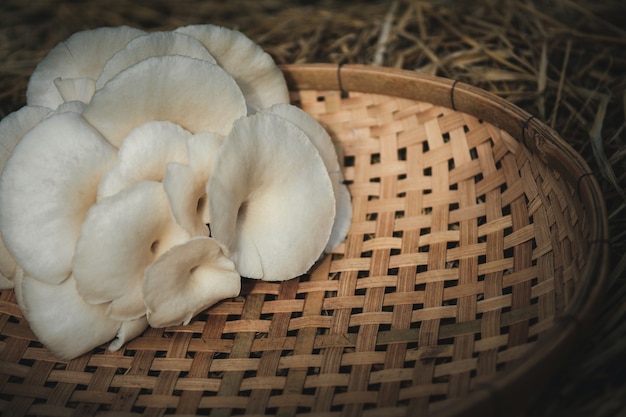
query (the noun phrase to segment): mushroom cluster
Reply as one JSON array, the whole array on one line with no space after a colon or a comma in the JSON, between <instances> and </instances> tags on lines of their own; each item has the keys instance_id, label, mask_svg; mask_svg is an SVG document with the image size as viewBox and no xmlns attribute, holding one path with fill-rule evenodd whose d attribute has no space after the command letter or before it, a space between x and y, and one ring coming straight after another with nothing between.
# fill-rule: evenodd
<instances>
[{"instance_id":1,"label":"mushroom cluster","mask_svg":"<svg viewBox=\"0 0 626 417\"><path fill-rule=\"evenodd\" d=\"M331 138L319 123L290 103L284 76L268 54L240 32L213 25L191 25L167 32L146 32L128 27L102 28L77 33L53 48L34 70L27 89L27 105L0 121L0 288L14 288L19 306L39 340L61 359L71 359L109 341L109 350L116 350L150 326L186 325L200 311L240 292L242 277L266 280L286 280L306 273L322 254L335 248L345 238L351 219L351 204Z\"/></svg>"}]
</instances>

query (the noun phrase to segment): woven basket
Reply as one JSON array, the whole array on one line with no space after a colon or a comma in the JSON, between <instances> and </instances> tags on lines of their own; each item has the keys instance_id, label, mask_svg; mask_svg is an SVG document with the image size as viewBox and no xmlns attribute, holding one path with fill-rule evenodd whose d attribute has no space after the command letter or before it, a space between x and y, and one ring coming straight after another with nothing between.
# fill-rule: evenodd
<instances>
[{"instance_id":1,"label":"woven basket","mask_svg":"<svg viewBox=\"0 0 626 417\"><path fill-rule=\"evenodd\" d=\"M279 283L245 280L241 297L220 303L197 317L188 326L149 330L114 354L102 348L69 362L58 362L36 339L18 310L12 290L0 294L0 410L7 416L161 415L172 414L224 416L402 416L515 415L558 367L568 350L583 336L602 287L608 268L607 222L601 193L585 162L550 129L507 101L467 85L411 72L363 66L300 65L283 67L295 102L323 124L336 142L353 199L353 222L346 242L319 262L307 276Z\"/></svg>"}]
</instances>

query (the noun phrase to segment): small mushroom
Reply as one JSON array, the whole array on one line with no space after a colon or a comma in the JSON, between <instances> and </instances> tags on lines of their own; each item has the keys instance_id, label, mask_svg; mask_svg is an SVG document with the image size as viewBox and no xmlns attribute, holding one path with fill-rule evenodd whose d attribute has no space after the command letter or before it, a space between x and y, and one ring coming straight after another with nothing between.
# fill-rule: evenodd
<instances>
[{"instance_id":1,"label":"small mushroom","mask_svg":"<svg viewBox=\"0 0 626 417\"><path fill-rule=\"evenodd\" d=\"M30 78L26 93L28 106L43 106L55 110L64 100L55 85L55 79L87 78L96 81L108 59L135 37L145 34L145 31L125 26L119 27L105 27L75 33L66 40L59 43L40 61Z\"/></svg>"},{"instance_id":2,"label":"small mushroom","mask_svg":"<svg viewBox=\"0 0 626 417\"><path fill-rule=\"evenodd\" d=\"M342 242L346 237L351 223L352 213L351 197L347 187L344 183L344 177L339 165L337 153L333 142L326 130L314 119L307 113L295 106L288 104L277 104L264 111L266 112L277 115L294 124L305 132L313 144L320 153L332 182L336 203L336 216L332 232L324 252L330 252Z\"/></svg>"},{"instance_id":3,"label":"small mushroom","mask_svg":"<svg viewBox=\"0 0 626 417\"><path fill-rule=\"evenodd\" d=\"M252 112L268 107L276 103L289 103L289 93L282 73L275 63L270 55L263 51L261 47L241 32L218 26L206 25L190 25L176 29L176 32L187 34L199 40L216 60L218 64L234 77L241 89Z\"/></svg>"},{"instance_id":4,"label":"small mushroom","mask_svg":"<svg viewBox=\"0 0 626 417\"><path fill-rule=\"evenodd\" d=\"M232 77L219 66L203 60L181 56L163 56L148 58L130 67L116 75L101 89L97 91L83 113L84 118L103 134L114 146L119 148L124 138L135 128L149 121L158 120L170 121L193 133L205 131L214 132L224 135L229 132L234 120L246 114L246 105L241 91Z\"/></svg>"},{"instance_id":5,"label":"small mushroom","mask_svg":"<svg viewBox=\"0 0 626 417\"><path fill-rule=\"evenodd\" d=\"M213 173L207 185L210 207L212 236L226 248L238 271L242 276L267 280L284 280L306 273L322 253L328 241L335 216L335 201L331 181L323 161L318 151L303 131L279 116L262 112L236 121L230 134L226 137L217 157Z\"/></svg>"},{"instance_id":6,"label":"small mushroom","mask_svg":"<svg viewBox=\"0 0 626 417\"><path fill-rule=\"evenodd\" d=\"M92 305L85 302L77 292L74 278L70 277L59 284L49 284L24 274L20 269L15 277L15 291L19 306L33 331L41 342L57 357L66 360L76 357L114 338L119 331L121 323L106 316L106 305Z\"/></svg>"},{"instance_id":7,"label":"small mushroom","mask_svg":"<svg viewBox=\"0 0 626 417\"><path fill-rule=\"evenodd\" d=\"M127 45L112 56L106 63L95 84L96 89L100 89L112 78L120 72L144 59L155 56L176 55L180 55L207 61L216 64L215 60L201 43L193 37L174 32L153 32L148 34L139 36L131 40Z\"/></svg>"},{"instance_id":8,"label":"small mushroom","mask_svg":"<svg viewBox=\"0 0 626 417\"><path fill-rule=\"evenodd\" d=\"M167 198L161 183L152 181L142 181L110 197L101 200L91 207L81 228L73 260L73 271L79 294L90 304L110 303L107 312L108 317L124 321L138 318L146 312L141 289L143 280L144 269L164 251L189 239L189 234L176 223L171 214Z\"/></svg>"},{"instance_id":9,"label":"small mushroom","mask_svg":"<svg viewBox=\"0 0 626 417\"><path fill-rule=\"evenodd\" d=\"M187 138L192 135L176 124L166 121L150 121L141 125L129 133L119 149L117 160L103 176L98 187L98 201L115 194L128 187L144 180L161 181L165 174L166 166L169 162L188 163L189 159L187 148Z\"/></svg>"},{"instance_id":10,"label":"small mushroom","mask_svg":"<svg viewBox=\"0 0 626 417\"><path fill-rule=\"evenodd\" d=\"M50 116L28 131L14 149L0 177L0 229L7 248L29 276L51 284L59 284L70 275L72 260L81 225L91 205L95 202L97 186L101 176L114 161L116 150L76 113L66 112Z\"/></svg>"},{"instance_id":11,"label":"small mushroom","mask_svg":"<svg viewBox=\"0 0 626 417\"><path fill-rule=\"evenodd\" d=\"M211 174L216 156L224 138L219 135L204 132L188 137L187 144L189 156L189 166L173 163L168 164L166 173L163 179L164 188L168 196L172 213L177 222L193 236L206 236L210 234L207 225L210 221L208 198L206 191L206 185Z\"/></svg>"},{"instance_id":12,"label":"small mushroom","mask_svg":"<svg viewBox=\"0 0 626 417\"><path fill-rule=\"evenodd\" d=\"M238 295L241 287L241 280L239 275L235 270L233 262L224 255L220 246L216 241L208 237L195 237L182 244L173 247L159 257L146 268L143 286L144 297L147 308L147 319L152 327L164 327L183 324L187 325L193 316L210 306L221 300Z\"/></svg>"}]
</instances>

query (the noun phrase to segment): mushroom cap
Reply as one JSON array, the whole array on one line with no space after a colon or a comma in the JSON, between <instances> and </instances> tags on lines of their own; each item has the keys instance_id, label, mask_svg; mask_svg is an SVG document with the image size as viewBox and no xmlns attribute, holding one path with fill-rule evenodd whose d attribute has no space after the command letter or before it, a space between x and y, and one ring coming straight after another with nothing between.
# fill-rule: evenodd
<instances>
[{"instance_id":1,"label":"mushroom cap","mask_svg":"<svg viewBox=\"0 0 626 417\"><path fill-rule=\"evenodd\" d=\"M238 120L220 148L212 175L207 186L210 207L212 236L227 248L241 276L269 280L285 280L305 273L320 256L328 241L335 216L335 201L331 181L320 154L303 131L281 117L272 114L259 113Z\"/></svg>"},{"instance_id":2,"label":"mushroom cap","mask_svg":"<svg viewBox=\"0 0 626 417\"><path fill-rule=\"evenodd\" d=\"M161 181L165 175L166 167L169 162L188 163L187 138L192 135L176 124L166 121L151 121L143 124L131 131L123 141L118 153L118 159L103 176L98 187L98 200L111 196L128 187L144 180Z\"/></svg>"},{"instance_id":3,"label":"mushroom cap","mask_svg":"<svg viewBox=\"0 0 626 417\"><path fill-rule=\"evenodd\" d=\"M15 277L15 290L19 307L28 321L31 328L40 341L57 357L64 360L72 359L112 339L117 333L120 328L120 322L109 318L105 315L106 305L92 305L85 302L76 290L76 284L74 278L70 277L60 284L49 284L23 274L20 269Z\"/></svg>"},{"instance_id":4,"label":"mushroom cap","mask_svg":"<svg viewBox=\"0 0 626 417\"><path fill-rule=\"evenodd\" d=\"M227 134L236 119L246 114L246 104L241 91L231 76L218 66L207 61L181 56L161 56L148 58L130 67L116 75L101 89L97 91L83 113L84 118L97 129L116 147L120 147L123 140L132 130L148 121L157 120L165 120L173 122L193 133L204 131L216 132L223 135Z\"/></svg>"},{"instance_id":5,"label":"mushroom cap","mask_svg":"<svg viewBox=\"0 0 626 417\"><path fill-rule=\"evenodd\" d=\"M235 270L233 262L224 255L221 247L216 241L208 237L195 237L182 244L173 247L161 255L150 265L146 269L143 289L148 321L152 327L165 327L173 325L188 324L191 318L206 308L226 298L238 296L241 288L241 280L239 275Z\"/></svg>"},{"instance_id":6,"label":"mushroom cap","mask_svg":"<svg viewBox=\"0 0 626 417\"><path fill-rule=\"evenodd\" d=\"M146 33L141 30L124 26L118 27L104 27L75 33L67 39L57 44L38 64L30 78L26 93L28 105L34 105L47 107L54 110L63 102L63 98L57 89L54 82L58 78L64 79L73 78L88 78L96 81L105 64L110 57L125 46L131 39Z\"/></svg>"},{"instance_id":7,"label":"mushroom cap","mask_svg":"<svg viewBox=\"0 0 626 417\"><path fill-rule=\"evenodd\" d=\"M282 73L275 63L270 55L263 51L261 47L241 32L214 25L201 24L177 28L176 32L187 34L199 40L216 60L218 64L234 77L243 92L248 104L255 109L260 109L268 107L276 103L289 103L289 93Z\"/></svg>"},{"instance_id":8,"label":"mushroom cap","mask_svg":"<svg viewBox=\"0 0 626 417\"><path fill-rule=\"evenodd\" d=\"M110 197L103 199L91 207L82 226L77 244L73 261L73 271L79 293L90 304L110 303L107 315L118 320L133 320L146 313L141 290L145 268L162 253L174 245L182 243L189 238L189 234L176 223L171 214L167 198L161 183L152 181L142 181Z\"/></svg>"},{"instance_id":9,"label":"mushroom cap","mask_svg":"<svg viewBox=\"0 0 626 417\"><path fill-rule=\"evenodd\" d=\"M100 89L112 78L120 72L144 59L155 56L174 55L181 55L208 61L215 64L215 60L201 43L193 37L181 33L171 32L153 32L133 38L126 46L114 54L106 63L95 84L96 89Z\"/></svg>"},{"instance_id":10,"label":"mushroom cap","mask_svg":"<svg viewBox=\"0 0 626 417\"><path fill-rule=\"evenodd\" d=\"M15 147L27 131L28 131L50 113L50 109L38 106L25 106L20 109L8 115L0 121L0 176L7 161L11 155ZM0 228L0 289L4 289L13 288L12 278L15 272L17 265L13 257L6 247L2 235L2 231Z\"/></svg>"},{"instance_id":11,"label":"mushroom cap","mask_svg":"<svg viewBox=\"0 0 626 417\"><path fill-rule=\"evenodd\" d=\"M168 164L166 173L163 179L164 188L169 198L171 210L177 222L193 236L206 236L210 233L207 225L210 221L208 198L206 191L206 185L211 174L216 157L223 140L222 136L206 132L202 132L187 138L187 145L189 160L189 166L173 163Z\"/></svg>"},{"instance_id":12,"label":"mushroom cap","mask_svg":"<svg viewBox=\"0 0 626 417\"><path fill-rule=\"evenodd\" d=\"M15 148L0 178L0 227L5 244L15 259L24 269L27 275L51 284L58 284L70 275L72 258L82 222L90 206L95 202L97 186L101 176L114 161L116 150L76 113L66 112L49 116L27 132Z\"/></svg>"},{"instance_id":13,"label":"mushroom cap","mask_svg":"<svg viewBox=\"0 0 626 417\"><path fill-rule=\"evenodd\" d=\"M344 177L339 164L338 157L335 146L326 130L314 119L308 114L299 108L289 104L276 104L264 111L284 118L285 120L294 124L305 132L313 144L320 153L332 182L336 203L336 216L332 232L324 252L329 252L340 244L346 237L351 224L352 214L352 209L350 193L347 187L344 183Z\"/></svg>"}]
</instances>

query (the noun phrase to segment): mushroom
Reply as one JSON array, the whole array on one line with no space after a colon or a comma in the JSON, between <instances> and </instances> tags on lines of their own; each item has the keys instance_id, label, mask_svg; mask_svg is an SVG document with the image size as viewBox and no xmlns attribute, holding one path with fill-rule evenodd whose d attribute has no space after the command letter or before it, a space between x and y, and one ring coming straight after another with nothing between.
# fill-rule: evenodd
<instances>
[{"instance_id":1,"label":"mushroom","mask_svg":"<svg viewBox=\"0 0 626 417\"><path fill-rule=\"evenodd\" d=\"M98 187L98 201L115 194L125 188L144 180L161 181L165 174L166 166L169 162L188 163L187 138L192 135L176 124L166 121L149 121L136 128L124 139L119 151L117 160L103 176Z\"/></svg>"},{"instance_id":2,"label":"mushroom","mask_svg":"<svg viewBox=\"0 0 626 417\"><path fill-rule=\"evenodd\" d=\"M101 89L97 91L83 113L84 118L103 134L114 146L119 148L124 138L135 128L148 121L163 120L174 122L192 133L204 131L214 132L224 135L229 132L234 120L246 114L246 105L241 91L232 77L217 65L205 61L183 56L162 56L148 58L130 67L116 75Z\"/></svg>"},{"instance_id":3,"label":"mushroom","mask_svg":"<svg viewBox=\"0 0 626 417\"><path fill-rule=\"evenodd\" d=\"M179 245L173 247L159 257L146 268L143 286L144 299L147 307L147 317L149 324L153 327L163 327L182 324L187 325L191 318L206 308L224 299L238 295L241 287L241 280L239 275L235 270L233 262L224 255L221 247L216 241L208 237L195 237Z\"/></svg>"},{"instance_id":4,"label":"mushroom","mask_svg":"<svg viewBox=\"0 0 626 417\"><path fill-rule=\"evenodd\" d=\"M275 63L270 55L264 52L262 48L241 32L218 26L205 24L203 25L191 25L178 28L176 32L189 35L199 40L216 60L218 64L234 77L241 89L252 112L272 105L276 103L289 103L289 93L282 73Z\"/></svg>"},{"instance_id":5,"label":"mushroom","mask_svg":"<svg viewBox=\"0 0 626 417\"><path fill-rule=\"evenodd\" d=\"M277 115L292 123L305 132L313 144L320 153L332 182L336 203L336 216L332 232L324 252L330 252L342 242L346 237L351 223L352 213L351 197L347 187L344 183L344 177L339 165L337 153L334 145L327 131L314 119L307 113L295 106L288 104L277 104L263 111L265 112Z\"/></svg>"},{"instance_id":6,"label":"mushroom","mask_svg":"<svg viewBox=\"0 0 626 417\"><path fill-rule=\"evenodd\" d=\"M266 113L259 113L236 121L230 134L226 137L217 157L213 173L207 185L211 217L211 235L226 248L238 271L242 276L267 280L285 280L305 273L321 255L328 241L335 216L335 200L331 181L323 161L318 151L303 131L281 117Z\"/></svg>"},{"instance_id":7,"label":"mushroom","mask_svg":"<svg viewBox=\"0 0 626 417\"><path fill-rule=\"evenodd\" d=\"M11 155L15 147L27 131L42 120L46 116L50 113L50 109L44 107L34 106L24 106L19 110L12 113L0 120L0 174L1 174L7 161ZM13 257L6 247L0 229L0 290L14 287L12 279L15 273L17 265Z\"/></svg>"},{"instance_id":8,"label":"mushroom","mask_svg":"<svg viewBox=\"0 0 626 417\"><path fill-rule=\"evenodd\" d=\"M90 304L110 303L106 313L111 318L124 321L135 319L146 313L141 290L145 268L162 253L171 247L186 241L190 235L176 223L171 214L167 198L161 183L152 181L142 181L112 196L101 200L91 207L81 228L73 260L73 271L79 294Z\"/></svg>"},{"instance_id":9,"label":"mushroom","mask_svg":"<svg viewBox=\"0 0 626 417\"><path fill-rule=\"evenodd\" d=\"M121 323L106 316L106 305L92 305L85 302L77 292L75 280L71 277L59 284L50 284L26 275L19 269L15 276L15 291L19 306L33 331L41 342L57 357L66 360L76 357L114 338L119 331Z\"/></svg>"},{"instance_id":10,"label":"mushroom","mask_svg":"<svg viewBox=\"0 0 626 417\"><path fill-rule=\"evenodd\" d=\"M141 30L124 26L119 27L105 27L75 33L66 40L59 43L38 64L30 78L26 93L28 106L43 106L54 110L64 101L55 84L56 79L86 78L96 81L108 59L116 52L124 47L131 39L146 33Z\"/></svg>"},{"instance_id":11,"label":"mushroom","mask_svg":"<svg viewBox=\"0 0 626 417\"><path fill-rule=\"evenodd\" d=\"M166 173L163 179L164 188L168 196L172 213L177 222L193 236L207 236L210 232L207 225L210 221L208 198L206 192L206 184L211 174L215 159L224 137L206 132L202 132L188 138L187 145L189 156L189 166L173 163L168 164Z\"/></svg>"},{"instance_id":12,"label":"mushroom","mask_svg":"<svg viewBox=\"0 0 626 417\"><path fill-rule=\"evenodd\" d=\"M101 176L114 161L116 150L75 112L65 112L48 117L28 131L15 148L0 177L0 227L5 244L19 265L23 267L27 275L50 284L59 284L70 275L72 260L81 225L90 206L95 202L97 186Z\"/></svg>"},{"instance_id":13,"label":"mushroom","mask_svg":"<svg viewBox=\"0 0 626 417\"><path fill-rule=\"evenodd\" d=\"M60 78L60 77L53 80L54 84L62 98L63 102L57 108L64 103L74 101L79 101L87 104L91 99L95 91L96 85L94 80L86 77L68 78Z\"/></svg>"},{"instance_id":14,"label":"mushroom","mask_svg":"<svg viewBox=\"0 0 626 417\"><path fill-rule=\"evenodd\" d=\"M100 89L112 78L120 72L144 59L155 56L176 55L181 55L208 61L209 62L215 64L215 60L201 43L193 37L174 32L153 32L148 34L139 36L131 40L127 45L112 56L106 63L95 84L96 89Z\"/></svg>"}]
</instances>

